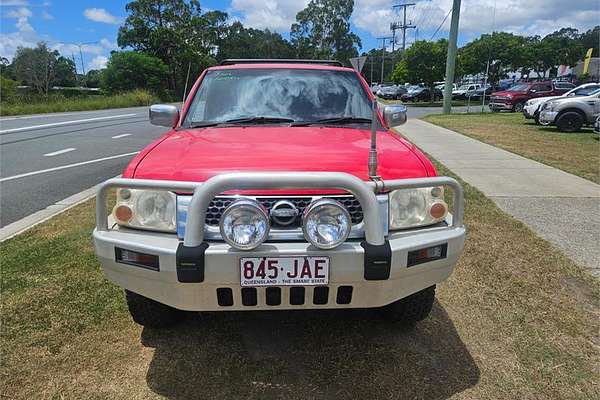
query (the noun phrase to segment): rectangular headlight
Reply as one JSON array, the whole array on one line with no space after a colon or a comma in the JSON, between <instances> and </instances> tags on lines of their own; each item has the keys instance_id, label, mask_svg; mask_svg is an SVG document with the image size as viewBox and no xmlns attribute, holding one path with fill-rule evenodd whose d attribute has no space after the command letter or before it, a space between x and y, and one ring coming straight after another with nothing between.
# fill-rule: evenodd
<instances>
[{"instance_id":1,"label":"rectangular headlight","mask_svg":"<svg viewBox=\"0 0 600 400\"><path fill-rule=\"evenodd\" d=\"M401 229L431 225L444 220L448 212L448 207L444 199L444 194L443 187L427 187L429 188L405 189L401 189L393 191L389 194L389 221L390 229Z\"/></svg>"},{"instance_id":2,"label":"rectangular headlight","mask_svg":"<svg viewBox=\"0 0 600 400\"><path fill-rule=\"evenodd\" d=\"M176 232L176 195L170 191L156 190L145 190L122 188L117 191L117 201L113 211L113 216L119 225L135 228L167 232Z\"/></svg>"}]
</instances>

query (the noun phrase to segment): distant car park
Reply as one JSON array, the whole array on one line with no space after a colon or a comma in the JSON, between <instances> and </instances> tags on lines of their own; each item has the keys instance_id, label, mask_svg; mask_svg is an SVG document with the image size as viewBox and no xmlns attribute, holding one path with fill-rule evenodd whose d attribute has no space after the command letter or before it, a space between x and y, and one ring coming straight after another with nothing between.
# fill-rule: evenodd
<instances>
[{"instance_id":1,"label":"distant car park","mask_svg":"<svg viewBox=\"0 0 600 400\"><path fill-rule=\"evenodd\" d=\"M416 86L408 90L407 93L401 96L401 100L407 102L413 102L424 101L428 102L434 100L432 101L437 101L442 99L443 95L441 90L434 88L433 97L429 88Z\"/></svg>"},{"instance_id":2,"label":"distant car park","mask_svg":"<svg viewBox=\"0 0 600 400\"><path fill-rule=\"evenodd\" d=\"M402 95L407 93L407 89L403 86L387 86L378 90L377 93L378 97L388 100L400 100Z\"/></svg>"}]
</instances>

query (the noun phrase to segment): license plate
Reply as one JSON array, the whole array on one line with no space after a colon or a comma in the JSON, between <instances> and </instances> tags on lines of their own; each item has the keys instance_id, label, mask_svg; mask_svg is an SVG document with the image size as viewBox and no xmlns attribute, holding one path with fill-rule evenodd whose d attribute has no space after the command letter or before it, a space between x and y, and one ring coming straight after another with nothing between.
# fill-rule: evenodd
<instances>
[{"instance_id":1,"label":"license plate","mask_svg":"<svg viewBox=\"0 0 600 400\"><path fill-rule=\"evenodd\" d=\"M245 287L258 286L292 286L321 285L328 284L329 278L329 257L322 257L295 256L291 257L269 257L241 258L240 262L241 280L241 286Z\"/></svg>"}]
</instances>

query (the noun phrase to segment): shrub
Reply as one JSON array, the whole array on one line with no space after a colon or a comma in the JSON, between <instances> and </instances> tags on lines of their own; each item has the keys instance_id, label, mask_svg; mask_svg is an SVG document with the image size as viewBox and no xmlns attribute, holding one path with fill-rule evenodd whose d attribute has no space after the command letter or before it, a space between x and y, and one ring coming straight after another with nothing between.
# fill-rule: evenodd
<instances>
[{"instance_id":1,"label":"shrub","mask_svg":"<svg viewBox=\"0 0 600 400\"><path fill-rule=\"evenodd\" d=\"M125 51L121 52L113 52L105 70L101 74L101 88L109 93L115 93L138 89L147 89L156 93L160 93L165 89L168 76L168 68L159 58L144 54L131 51Z\"/></svg>"}]
</instances>

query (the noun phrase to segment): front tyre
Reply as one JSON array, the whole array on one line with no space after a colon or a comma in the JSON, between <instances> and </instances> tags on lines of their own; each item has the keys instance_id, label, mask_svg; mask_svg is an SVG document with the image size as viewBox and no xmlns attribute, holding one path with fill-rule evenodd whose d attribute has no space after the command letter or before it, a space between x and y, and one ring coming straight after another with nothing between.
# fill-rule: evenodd
<instances>
[{"instance_id":1,"label":"front tyre","mask_svg":"<svg viewBox=\"0 0 600 400\"><path fill-rule=\"evenodd\" d=\"M513 107L513 112L518 112L518 113L522 112L524 107L524 103L522 102L517 102Z\"/></svg>"},{"instance_id":2,"label":"front tyre","mask_svg":"<svg viewBox=\"0 0 600 400\"><path fill-rule=\"evenodd\" d=\"M429 316L435 299L435 285L431 286L397 301L385 307L385 313L387 318L391 320L401 322L407 325L413 325Z\"/></svg>"},{"instance_id":3,"label":"front tyre","mask_svg":"<svg viewBox=\"0 0 600 400\"><path fill-rule=\"evenodd\" d=\"M133 320L140 325L152 328L164 328L169 327L181 321L184 316L184 312L173 308L153 300L132 292L125 290L125 295L129 311Z\"/></svg>"},{"instance_id":4,"label":"front tyre","mask_svg":"<svg viewBox=\"0 0 600 400\"><path fill-rule=\"evenodd\" d=\"M584 123L583 117L578 112L570 111L559 116L555 123L559 131L568 133L577 132L581 129Z\"/></svg>"}]
</instances>

